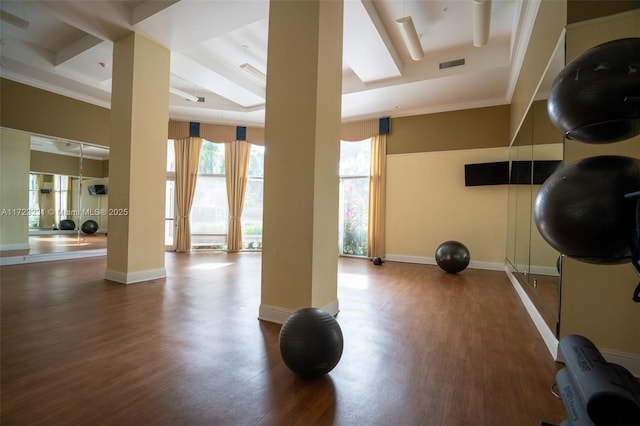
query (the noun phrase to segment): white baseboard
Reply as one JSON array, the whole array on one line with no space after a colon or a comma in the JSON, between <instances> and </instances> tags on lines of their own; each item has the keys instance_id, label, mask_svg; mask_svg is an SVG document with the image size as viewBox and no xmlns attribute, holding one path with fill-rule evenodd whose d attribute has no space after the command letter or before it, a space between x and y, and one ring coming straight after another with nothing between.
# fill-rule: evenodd
<instances>
[{"instance_id":1,"label":"white baseboard","mask_svg":"<svg viewBox=\"0 0 640 426\"><path fill-rule=\"evenodd\" d=\"M103 256L107 254L105 249L95 249L93 250L83 250L55 253L31 254L26 255L0 258L0 266L6 266L11 265L44 262L66 260L90 257Z\"/></svg>"},{"instance_id":2,"label":"white baseboard","mask_svg":"<svg viewBox=\"0 0 640 426\"><path fill-rule=\"evenodd\" d=\"M125 284L130 284L164 278L166 277L166 268L158 268L144 271L128 272L115 271L108 269L105 274L105 279Z\"/></svg>"},{"instance_id":3,"label":"white baseboard","mask_svg":"<svg viewBox=\"0 0 640 426\"><path fill-rule=\"evenodd\" d=\"M392 254L386 254L384 258L387 261L391 261L407 263L427 264L432 265L438 265L434 257L427 257L415 256ZM499 263L475 261L472 260L469 264L469 268L473 269L492 270L500 271L504 270L504 263Z\"/></svg>"},{"instance_id":4,"label":"white baseboard","mask_svg":"<svg viewBox=\"0 0 640 426\"><path fill-rule=\"evenodd\" d=\"M264 304L260 304L258 319L279 324L284 324L291 314L293 314L296 310L282 307ZM325 306L320 308L335 317L339 312L339 303L337 299Z\"/></svg>"},{"instance_id":5,"label":"white baseboard","mask_svg":"<svg viewBox=\"0 0 640 426\"><path fill-rule=\"evenodd\" d=\"M602 355L608 362L617 364L625 368L632 374L636 377L640 377L640 355L636 354L625 353L617 351L605 349L598 348L598 349Z\"/></svg>"},{"instance_id":6,"label":"white baseboard","mask_svg":"<svg viewBox=\"0 0 640 426\"><path fill-rule=\"evenodd\" d=\"M560 275L557 269L557 267L553 267L541 266L531 265L530 268L530 274L535 274L539 275L552 276L559 277Z\"/></svg>"},{"instance_id":7,"label":"white baseboard","mask_svg":"<svg viewBox=\"0 0 640 426\"><path fill-rule=\"evenodd\" d=\"M8 251L23 250L27 250L30 248L28 243L16 243L12 244L0 244L0 251Z\"/></svg>"},{"instance_id":8,"label":"white baseboard","mask_svg":"<svg viewBox=\"0 0 640 426\"><path fill-rule=\"evenodd\" d=\"M534 324L554 360L558 360L558 344L559 342L554 333L549 328L544 320L516 278L506 266L502 265L512 284Z\"/></svg>"}]
</instances>

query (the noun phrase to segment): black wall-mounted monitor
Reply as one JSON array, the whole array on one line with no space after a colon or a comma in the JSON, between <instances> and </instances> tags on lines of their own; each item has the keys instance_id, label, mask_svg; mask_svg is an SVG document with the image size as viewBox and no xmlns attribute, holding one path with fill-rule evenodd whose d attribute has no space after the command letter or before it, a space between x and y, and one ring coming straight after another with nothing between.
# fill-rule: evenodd
<instances>
[{"instance_id":1,"label":"black wall-mounted monitor","mask_svg":"<svg viewBox=\"0 0 640 426\"><path fill-rule=\"evenodd\" d=\"M532 161L511 161L510 184L532 184Z\"/></svg>"},{"instance_id":2,"label":"black wall-mounted monitor","mask_svg":"<svg viewBox=\"0 0 640 426\"><path fill-rule=\"evenodd\" d=\"M494 185L509 184L509 161L503 161L501 162L466 164L465 167L465 186L475 186Z\"/></svg>"},{"instance_id":3,"label":"black wall-mounted monitor","mask_svg":"<svg viewBox=\"0 0 640 426\"><path fill-rule=\"evenodd\" d=\"M546 179L562 165L562 160L536 160L534 161L513 161L511 165L510 183L515 184L543 184Z\"/></svg>"},{"instance_id":4,"label":"black wall-mounted monitor","mask_svg":"<svg viewBox=\"0 0 640 426\"><path fill-rule=\"evenodd\" d=\"M90 195L106 195L106 186L102 184L98 184L94 185L89 185L88 187L88 191Z\"/></svg>"},{"instance_id":5,"label":"black wall-mounted monitor","mask_svg":"<svg viewBox=\"0 0 640 426\"><path fill-rule=\"evenodd\" d=\"M533 184L543 184L549 176L562 166L562 160L535 160L533 166Z\"/></svg>"}]
</instances>

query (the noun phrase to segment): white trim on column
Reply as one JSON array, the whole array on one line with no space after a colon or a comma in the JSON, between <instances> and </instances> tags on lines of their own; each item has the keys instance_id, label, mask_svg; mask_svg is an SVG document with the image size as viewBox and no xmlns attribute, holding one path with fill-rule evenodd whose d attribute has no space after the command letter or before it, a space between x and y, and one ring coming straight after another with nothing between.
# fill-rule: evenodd
<instances>
[{"instance_id":1,"label":"white trim on column","mask_svg":"<svg viewBox=\"0 0 640 426\"><path fill-rule=\"evenodd\" d=\"M159 268L143 271L130 272L130 273L111 270L107 269L105 275L105 279L125 284L130 284L164 278L166 277L166 268Z\"/></svg>"},{"instance_id":2,"label":"white trim on column","mask_svg":"<svg viewBox=\"0 0 640 426\"><path fill-rule=\"evenodd\" d=\"M280 324L284 324L291 314L292 314L296 311L287 308L265 304L260 304L258 319L261 320ZM339 311L339 302L337 299L320 308L335 317Z\"/></svg>"},{"instance_id":3,"label":"white trim on column","mask_svg":"<svg viewBox=\"0 0 640 426\"><path fill-rule=\"evenodd\" d=\"M30 247L28 243L17 243L13 244L0 244L0 251L5 251L24 250L28 250Z\"/></svg>"}]
</instances>

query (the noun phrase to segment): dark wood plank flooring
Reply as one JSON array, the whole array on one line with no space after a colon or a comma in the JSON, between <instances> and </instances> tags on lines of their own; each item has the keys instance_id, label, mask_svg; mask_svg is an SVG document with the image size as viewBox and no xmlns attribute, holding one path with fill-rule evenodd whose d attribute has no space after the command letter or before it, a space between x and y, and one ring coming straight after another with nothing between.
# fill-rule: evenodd
<instances>
[{"instance_id":1,"label":"dark wood plank flooring","mask_svg":"<svg viewBox=\"0 0 640 426\"><path fill-rule=\"evenodd\" d=\"M379 267L364 259L342 258L339 265L340 324L345 338L343 357L331 374L317 381L301 381L283 365L278 348L279 325L256 320L259 304L261 257L259 253L166 253L167 279L125 286L103 280L106 257L1 267L1 424L6 425L362 425L538 425L541 420L558 424L566 417L562 403L549 392L559 366L551 358L504 273L469 269L452 276L433 266L387 262Z\"/></svg>"}]
</instances>

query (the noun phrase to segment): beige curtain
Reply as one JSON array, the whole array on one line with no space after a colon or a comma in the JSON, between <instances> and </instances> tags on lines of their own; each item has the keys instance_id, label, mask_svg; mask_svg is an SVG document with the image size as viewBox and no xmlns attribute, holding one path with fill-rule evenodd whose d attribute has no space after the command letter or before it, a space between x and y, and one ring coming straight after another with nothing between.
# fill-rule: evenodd
<instances>
[{"instance_id":1,"label":"beige curtain","mask_svg":"<svg viewBox=\"0 0 640 426\"><path fill-rule=\"evenodd\" d=\"M71 212L73 209L72 185L73 180L69 175L67 178L67 193L66 206L67 212ZM66 219L70 218L68 214L65 218Z\"/></svg>"},{"instance_id":2,"label":"beige curtain","mask_svg":"<svg viewBox=\"0 0 640 426\"><path fill-rule=\"evenodd\" d=\"M177 211L178 216L177 221L176 251L181 252L188 252L191 248L190 213L196 186L199 158L202 139L197 136L174 140L176 171L176 182L175 180Z\"/></svg>"},{"instance_id":3,"label":"beige curtain","mask_svg":"<svg viewBox=\"0 0 640 426\"><path fill-rule=\"evenodd\" d=\"M368 228L368 257L379 257L383 258L385 254L385 222L386 188L386 134L372 136L371 143L371 157L369 197Z\"/></svg>"},{"instance_id":4,"label":"beige curtain","mask_svg":"<svg viewBox=\"0 0 640 426\"><path fill-rule=\"evenodd\" d=\"M227 251L237 251L242 249L241 217L244 203L245 193L247 182L250 153L251 148L249 143L242 141L234 141L227 144L225 151L225 170L228 202L229 208L229 224L227 242Z\"/></svg>"},{"instance_id":5,"label":"beige curtain","mask_svg":"<svg viewBox=\"0 0 640 426\"><path fill-rule=\"evenodd\" d=\"M51 228L55 223L55 209L56 211L55 197L53 185L53 176L49 175L39 174L37 176L37 180L38 202L40 210L39 226L42 228ZM40 189L49 189L50 193L42 193Z\"/></svg>"}]
</instances>

